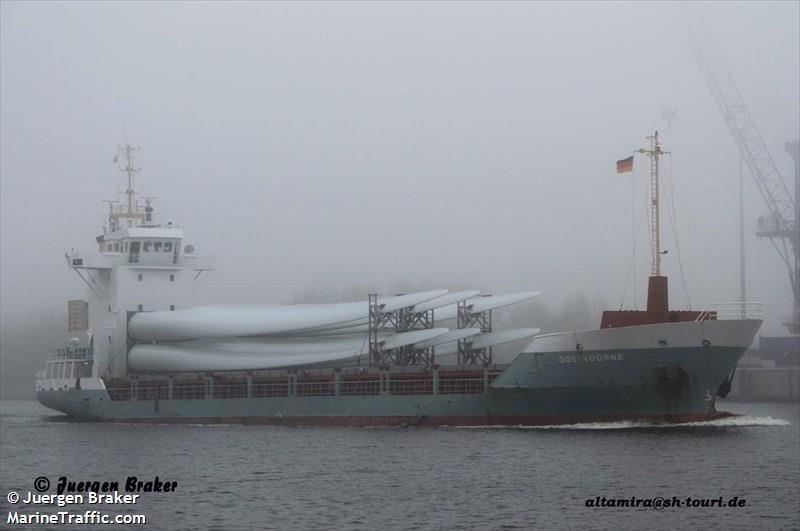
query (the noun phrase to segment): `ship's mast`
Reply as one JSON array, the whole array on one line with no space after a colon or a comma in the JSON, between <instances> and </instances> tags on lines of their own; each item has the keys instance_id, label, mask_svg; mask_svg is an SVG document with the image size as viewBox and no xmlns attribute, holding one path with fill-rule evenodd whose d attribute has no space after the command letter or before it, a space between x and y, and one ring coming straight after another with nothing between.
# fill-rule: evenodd
<instances>
[{"instance_id":1,"label":"ship's mast","mask_svg":"<svg viewBox=\"0 0 800 531\"><path fill-rule=\"evenodd\" d=\"M137 223L133 220L144 219L144 214L140 213L136 200L135 182L134 180L135 174L141 170L135 166L134 153L140 150L140 148L127 144L118 148L118 153L114 158L114 163L119 162L120 155L124 156L125 167L119 170L127 174L127 188L125 192L127 199L127 204L115 208L116 201L109 201L110 211L109 216L110 230L113 232L125 226L132 226ZM121 219L128 220L120 224Z\"/></svg>"},{"instance_id":2,"label":"ship's mast","mask_svg":"<svg viewBox=\"0 0 800 531\"><path fill-rule=\"evenodd\" d=\"M640 148L637 152L646 154L650 158L651 166L651 231L652 247L651 276L661 276L661 271L660 266L662 253L660 243L660 214L659 209L660 205L659 192L659 164L661 155L670 153L662 150L657 130L653 135L646 137L650 142L650 149Z\"/></svg>"},{"instance_id":3,"label":"ship's mast","mask_svg":"<svg viewBox=\"0 0 800 531\"><path fill-rule=\"evenodd\" d=\"M127 198L127 217L134 217L135 196L134 183L134 174L140 170L134 166L134 152L139 150L141 148L135 148L129 144L127 144L123 147L119 148L121 152L124 152L126 163L126 167L122 171L127 172L127 188L126 192Z\"/></svg>"}]
</instances>

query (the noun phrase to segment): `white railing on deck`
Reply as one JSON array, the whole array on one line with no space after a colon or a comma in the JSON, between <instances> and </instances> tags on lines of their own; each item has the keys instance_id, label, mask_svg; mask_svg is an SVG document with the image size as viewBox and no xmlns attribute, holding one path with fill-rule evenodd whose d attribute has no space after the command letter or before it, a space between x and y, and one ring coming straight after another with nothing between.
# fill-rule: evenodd
<instances>
[{"instance_id":1,"label":"white railing on deck","mask_svg":"<svg viewBox=\"0 0 800 531\"><path fill-rule=\"evenodd\" d=\"M696 321L701 321L716 317L717 320L739 320L743 319L756 320L763 320L763 310L761 302L739 301L733 301L731 302L721 302L709 304L708 308L697 317Z\"/></svg>"}]
</instances>

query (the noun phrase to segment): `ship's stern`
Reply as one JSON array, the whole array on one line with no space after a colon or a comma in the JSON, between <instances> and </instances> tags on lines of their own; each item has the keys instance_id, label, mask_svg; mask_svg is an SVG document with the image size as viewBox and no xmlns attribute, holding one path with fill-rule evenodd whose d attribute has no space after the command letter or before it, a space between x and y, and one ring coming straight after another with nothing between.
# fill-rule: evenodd
<instances>
[{"instance_id":1,"label":"ship's stern","mask_svg":"<svg viewBox=\"0 0 800 531\"><path fill-rule=\"evenodd\" d=\"M103 407L111 402L103 380L91 375L91 349L66 348L57 350L46 363L45 369L36 373L35 385L37 400L46 407L79 419L94 420L101 419Z\"/></svg>"}]
</instances>

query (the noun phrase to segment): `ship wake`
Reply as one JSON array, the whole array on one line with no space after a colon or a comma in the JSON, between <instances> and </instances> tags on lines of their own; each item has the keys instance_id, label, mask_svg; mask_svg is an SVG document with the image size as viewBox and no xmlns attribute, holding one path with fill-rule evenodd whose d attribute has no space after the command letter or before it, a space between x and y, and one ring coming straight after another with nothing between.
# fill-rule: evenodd
<instances>
[{"instance_id":1,"label":"ship wake","mask_svg":"<svg viewBox=\"0 0 800 531\"><path fill-rule=\"evenodd\" d=\"M593 422L569 424L531 426L456 426L455 429L506 429L521 430L525 429L536 430L614 430L687 428L722 427L747 427L770 426L787 426L792 423L783 419L771 417L761 417L746 415L736 415L711 420L675 423L648 421L635 421Z\"/></svg>"}]
</instances>

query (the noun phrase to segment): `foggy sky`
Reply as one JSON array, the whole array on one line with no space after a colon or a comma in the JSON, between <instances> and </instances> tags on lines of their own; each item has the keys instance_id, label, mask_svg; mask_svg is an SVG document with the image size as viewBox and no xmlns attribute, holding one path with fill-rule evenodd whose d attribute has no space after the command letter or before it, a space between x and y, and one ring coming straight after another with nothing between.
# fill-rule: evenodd
<instances>
[{"instance_id":1,"label":"foggy sky","mask_svg":"<svg viewBox=\"0 0 800 531\"><path fill-rule=\"evenodd\" d=\"M663 167L695 223L676 205L681 254L692 307L738 298L738 152L697 66L680 10L671 3L297 3L4 3L0 4L0 307L4 344L14 335L13 318L66 311L66 299L83 297L84 285L65 265L63 254L71 248L91 252L107 213L102 199L119 199L124 177L111 160L119 143L140 144L138 190L156 198L157 213L181 225L198 252L217 255L218 270L198 283L197 303L224 302L280 303L295 299L305 290L363 286L391 290L403 283L421 288L469 286L491 292L539 289L545 302L558 303L580 292L619 308L631 255L631 186L635 182L637 216L641 214L649 174L646 159L637 159L634 174L616 175L614 162L645 146L644 137L659 128L665 149L674 153ZM800 40L798 2L719 2L692 6L727 63L790 190L794 168L782 144L798 137ZM765 303L764 333L784 333L780 323L792 310L787 271L770 244L755 237L756 217L768 212L751 178L745 175L749 299ZM684 307L675 243L665 207L663 272L670 276L672 307ZM649 254L646 225L639 233L636 265L639 305L643 305ZM23 353L2 351L4 383ZM669 127L662 113L669 106L678 114ZM634 307L629 285L624 307Z\"/></svg>"}]
</instances>

